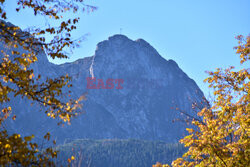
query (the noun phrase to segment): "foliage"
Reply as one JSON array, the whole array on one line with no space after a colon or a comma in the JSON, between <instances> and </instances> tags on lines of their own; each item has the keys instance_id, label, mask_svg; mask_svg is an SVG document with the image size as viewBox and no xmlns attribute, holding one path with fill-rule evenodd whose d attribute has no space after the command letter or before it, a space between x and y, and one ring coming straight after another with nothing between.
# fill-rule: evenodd
<instances>
[{"instance_id":1,"label":"foliage","mask_svg":"<svg viewBox=\"0 0 250 167\"><path fill-rule=\"evenodd\" d=\"M134 167L132 166L141 167L151 167L153 163L160 161L163 163L168 163L175 159L183 154L187 150L180 144L171 144L159 141L149 141L130 139L108 139L100 140L84 139L76 140L66 144L58 146L57 149L59 151L57 160L62 163L61 166L66 166L67 162L67 159L71 159L73 154L75 160L71 161L71 166L83 166L81 167L89 166L93 166L100 167L104 166L113 167Z\"/></svg>"},{"instance_id":2,"label":"foliage","mask_svg":"<svg viewBox=\"0 0 250 167\"><path fill-rule=\"evenodd\" d=\"M38 147L39 146L35 143L30 142L34 136L30 136L24 137L24 139L21 138L20 134L14 134L10 136L6 133L8 132L4 130L5 131L1 131L0 136L0 162L1 166L8 166L6 165L17 166L19 165L24 166L32 166L30 165L37 166L52 166L54 165L51 159L57 157L57 151L55 151L51 148L47 148L43 153L39 152Z\"/></svg>"},{"instance_id":3,"label":"foliage","mask_svg":"<svg viewBox=\"0 0 250 167\"><path fill-rule=\"evenodd\" d=\"M249 105L250 97L250 79L249 68L237 71L233 71L234 67L223 70L218 68L216 72L208 72L210 76L205 81L209 83L209 87L214 88L214 94L216 98L212 104L211 108L203 108L198 114L202 119L203 121L193 120L192 123L196 128L188 128L189 135L179 141L189 148L188 150L183 156L183 158L179 158L172 162L172 166L228 166L226 167L235 166L243 166L241 167L249 166L250 162L250 151L249 153L250 145L250 103ZM237 54L240 54L241 64L246 63L250 58L250 35L243 39L243 36L238 36L239 46L235 47ZM163 165L157 164L159 166Z\"/></svg>"},{"instance_id":4,"label":"foliage","mask_svg":"<svg viewBox=\"0 0 250 167\"><path fill-rule=\"evenodd\" d=\"M79 20L79 16L72 19L64 20L63 14L70 11L75 13L80 10L95 10L95 7L87 5L81 0L66 0L62 1L54 0L17 0L17 4L16 13L27 8L33 10L35 16L39 15L54 21L53 26L49 25L44 28L39 27L31 29L27 32L23 31L18 27L6 22L8 15L5 10L6 0L0 0L0 15L3 20L0 21L0 44L6 48L1 50L0 69L0 120L0 165L6 165L21 164L22 166L33 165L45 166L54 164L49 158L56 157L56 152L49 148L43 153L39 152L37 144L30 142L32 136L22 138L19 134L9 135L2 125L4 121L8 118L11 112L16 113L8 105L12 98L18 96L38 103L45 108L45 112L49 117L61 119L60 123L65 122L70 122L71 118L78 114L76 109L80 107L79 101L85 97L83 96L76 100L71 99L65 102L62 97L63 93L62 89L66 86L69 87L73 86L69 84L70 76L62 76L58 78L49 78L45 79L39 75L35 76L31 65L39 61L39 53L44 52L49 56L53 58L67 58L65 48L74 49L82 39L75 40L71 36L71 32L76 28L76 24ZM15 115L11 118L15 121ZM48 134L44 137L49 139ZM47 37L51 38L50 41Z\"/></svg>"}]
</instances>

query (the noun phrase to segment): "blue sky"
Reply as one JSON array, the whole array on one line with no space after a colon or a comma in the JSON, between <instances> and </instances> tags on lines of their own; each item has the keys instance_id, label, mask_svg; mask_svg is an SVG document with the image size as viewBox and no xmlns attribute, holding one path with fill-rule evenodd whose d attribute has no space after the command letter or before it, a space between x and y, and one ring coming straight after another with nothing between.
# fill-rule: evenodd
<instances>
[{"instance_id":1,"label":"blue sky","mask_svg":"<svg viewBox=\"0 0 250 167\"><path fill-rule=\"evenodd\" d=\"M125 0L86 0L85 3L97 6L98 10L92 13L80 13L81 20L76 31L74 33L75 37L88 34L86 40L82 42L81 47L75 50L68 60L53 60L52 62L57 63L70 62L85 57L94 55L97 43L106 39L115 34L119 34L122 27L122 34L123 34L134 40L142 38L151 44L164 58L175 60L183 71L187 73L189 77L195 80L198 85L204 92L207 96L209 91L203 81L207 77L206 70L213 70L218 67L240 66L238 56L236 56L233 47L237 45L237 41L233 38L239 34L246 35L250 33L250 0ZM16 14L14 8L14 0L6 3L6 9L9 13L8 20L22 28L26 28L30 26L43 24L43 18L34 17L31 12L27 11ZM77 14L71 14L73 17Z\"/></svg>"}]
</instances>

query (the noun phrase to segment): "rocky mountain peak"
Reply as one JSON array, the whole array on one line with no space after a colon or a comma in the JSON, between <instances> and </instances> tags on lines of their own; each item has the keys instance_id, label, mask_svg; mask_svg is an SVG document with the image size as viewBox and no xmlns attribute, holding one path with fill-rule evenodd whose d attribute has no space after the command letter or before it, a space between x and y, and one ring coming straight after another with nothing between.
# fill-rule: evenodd
<instances>
[{"instance_id":1,"label":"rocky mountain peak","mask_svg":"<svg viewBox=\"0 0 250 167\"><path fill-rule=\"evenodd\" d=\"M99 43L94 56L73 62L60 65L51 65L48 62L38 61L35 70L42 74L43 77L56 77L67 74L72 77L72 98L79 98L83 93L88 92L87 100L83 102L84 106L82 110L87 111L73 120L71 126L66 126L62 128L58 127L54 120L50 120L40 112L30 112L27 117L27 111L37 111L38 105L30 105L30 101L16 97L10 104L14 111L18 111L15 124L10 121L7 126L14 131L23 131L24 136L33 134L41 136L49 130L61 143L67 138L73 139L80 138L134 138L150 140L163 140L169 142L176 142L184 135L186 126L181 122L177 122L173 123L173 120L180 119L181 115L175 108L177 107L186 112L192 115L192 102L198 103L202 101L203 94L194 81L187 76L178 66L176 62L164 59L149 43L142 39L139 39L134 41L123 35L115 35ZM108 78L115 79L124 79L123 89L116 89L117 83L111 81L115 86L111 89L101 88L103 89L91 89L87 88L87 78L92 76L102 80L105 85ZM43 56L43 52L38 56Z\"/></svg>"},{"instance_id":2,"label":"rocky mountain peak","mask_svg":"<svg viewBox=\"0 0 250 167\"><path fill-rule=\"evenodd\" d=\"M127 36L118 34L110 37L108 39L101 42L97 44L97 50L96 48L95 56L102 56L104 55L109 57L110 58L116 59L116 57L124 58L128 59L132 57L140 56L144 55L143 56L151 55L149 56L159 56L159 54L149 43L142 39L138 39L134 41L128 38ZM138 52L146 52L150 54L141 54ZM110 53L108 54L104 54L108 52Z\"/></svg>"}]
</instances>

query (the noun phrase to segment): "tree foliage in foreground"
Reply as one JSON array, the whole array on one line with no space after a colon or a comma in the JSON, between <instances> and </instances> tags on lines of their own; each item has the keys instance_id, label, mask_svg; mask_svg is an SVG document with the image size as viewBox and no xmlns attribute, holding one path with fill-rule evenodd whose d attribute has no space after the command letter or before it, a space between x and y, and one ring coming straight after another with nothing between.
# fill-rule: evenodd
<instances>
[{"instance_id":1,"label":"tree foliage in foreground","mask_svg":"<svg viewBox=\"0 0 250 167\"><path fill-rule=\"evenodd\" d=\"M76 27L76 23L79 21L79 17L68 19L63 19L63 14L67 12L72 12L76 14L82 10L94 10L95 7L87 5L81 0L66 0L62 1L54 0L17 0L17 7L15 12L19 12L28 8L33 11L35 16L42 16L53 22L53 26L49 24L45 27L34 27L25 32L18 27L6 22L8 15L5 10L6 4L6 0L0 0L0 16L2 20L0 20L0 44L5 48L1 50L0 69L0 145L0 165L7 166L5 165L38 166L54 166L52 159L58 154L49 147L44 151L39 150L38 144L30 142L34 136L21 137L19 133L10 135L3 127L3 123L12 113L14 121L16 117L14 114L19 111L12 111L12 107L9 104L13 97L25 98L38 103L45 108L45 112L49 117L58 118L63 122L68 122L79 113L75 110L80 107L79 103L84 97L74 100L65 101L62 97L63 93L62 89L67 86L71 88L69 76L63 76L56 78L51 78L43 79L43 76L35 76L31 65L39 60L38 53L44 52L52 58L67 58L66 48L72 49L78 46L81 39L72 39L71 33ZM43 137L49 139L49 133Z\"/></svg>"},{"instance_id":2,"label":"tree foliage in foreground","mask_svg":"<svg viewBox=\"0 0 250 167\"><path fill-rule=\"evenodd\" d=\"M179 158L172 162L172 166L186 166L190 167L197 166L205 167L210 166L216 166L227 167L240 166L244 167L249 166L250 162L250 83L250 68L237 71L233 71L234 67L230 67L230 68L223 70L219 68L214 72L209 72L210 77L208 77L205 81L209 83L209 87L214 88L214 94L216 98L213 102L212 107L202 109L198 114L202 119L202 121L193 120L192 123L196 127L188 129L189 135L179 141L189 148L188 150L183 156L183 158ZM244 37L238 35L239 45L234 49L238 50L235 52L240 55L241 64L246 63L250 60L250 36ZM159 163L153 166L156 167L169 166L167 165L162 165Z\"/></svg>"}]
</instances>

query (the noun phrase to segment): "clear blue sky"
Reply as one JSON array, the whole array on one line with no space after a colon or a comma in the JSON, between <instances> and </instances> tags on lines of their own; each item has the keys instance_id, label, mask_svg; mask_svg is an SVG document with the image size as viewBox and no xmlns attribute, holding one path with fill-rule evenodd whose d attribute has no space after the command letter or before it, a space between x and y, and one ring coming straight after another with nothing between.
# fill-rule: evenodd
<instances>
[{"instance_id":1,"label":"clear blue sky","mask_svg":"<svg viewBox=\"0 0 250 167\"><path fill-rule=\"evenodd\" d=\"M250 0L89 0L85 3L97 6L98 10L92 13L84 13L80 14L81 20L75 33L75 37L89 33L85 41L83 41L80 48L75 50L68 60L53 60L54 63L70 62L88 56L93 56L97 43L106 39L110 36L120 33L120 28L122 28L122 34L123 34L134 40L142 38L150 43L164 58L175 60L184 72L185 71L197 83L207 96L209 91L202 81L207 77L206 70L213 70L218 67L227 67L231 65L239 67L239 59L235 54L233 47L237 45L237 41L233 38L238 34L247 35L250 33ZM5 5L9 14L7 19L22 28L34 25L41 25L43 18L39 18L33 17L31 12L22 12L15 15L14 4L13 0Z\"/></svg>"}]
</instances>

